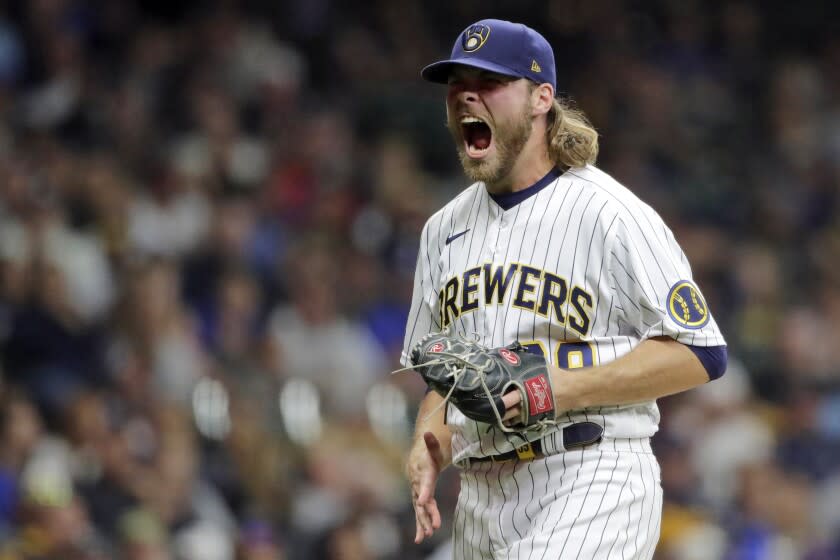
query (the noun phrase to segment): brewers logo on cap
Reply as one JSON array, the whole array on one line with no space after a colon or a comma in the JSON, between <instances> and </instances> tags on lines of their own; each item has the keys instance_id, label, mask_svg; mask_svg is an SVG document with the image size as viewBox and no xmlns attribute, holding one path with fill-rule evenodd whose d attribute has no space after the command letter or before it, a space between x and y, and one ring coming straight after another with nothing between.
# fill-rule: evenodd
<instances>
[{"instance_id":1,"label":"brewers logo on cap","mask_svg":"<svg viewBox=\"0 0 840 560\"><path fill-rule=\"evenodd\" d=\"M710 316L707 306L699 290L690 280L680 280L670 290L668 297L668 315L678 324L691 329L700 329L708 323Z\"/></svg>"},{"instance_id":2,"label":"brewers logo on cap","mask_svg":"<svg viewBox=\"0 0 840 560\"><path fill-rule=\"evenodd\" d=\"M469 52L474 52L483 46L490 34L490 29L487 25L477 24L469 27L463 32L462 39L462 46L464 51Z\"/></svg>"}]
</instances>

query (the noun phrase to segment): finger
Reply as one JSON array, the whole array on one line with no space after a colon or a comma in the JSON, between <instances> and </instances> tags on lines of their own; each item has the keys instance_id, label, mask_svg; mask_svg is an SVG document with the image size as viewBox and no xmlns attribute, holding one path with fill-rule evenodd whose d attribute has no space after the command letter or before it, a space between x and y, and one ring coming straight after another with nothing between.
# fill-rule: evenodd
<instances>
[{"instance_id":1,"label":"finger","mask_svg":"<svg viewBox=\"0 0 840 560\"><path fill-rule=\"evenodd\" d=\"M423 437L427 448L432 458L438 467L443 463L443 458L440 443L436 437L432 432L425 432Z\"/></svg>"},{"instance_id":2,"label":"finger","mask_svg":"<svg viewBox=\"0 0 840 560\"><path fill-rule=\"evenodd\" d=\"M521 408L518 406L508 409L503 417L504 420L509 420L517 418L521 415Z\"/></svg>"},{"instance_id":3,"label":"finger","mask_svg":"<svg viewBox=\"0 0 840 560\"><path fill-rule=\"evenodd\" d=\"M439 510L436 503L436 500L432 500L427 509L430 515L431 519L431 524L433 529L439 529L441 525L441 518Z\"/></svg>"},{"instance_id":4,"label":"finger","mask_svg":"<svg viewBox=\"0 0 840 560\"><path fill-rule=\"evenodd\" d=\"M417 506L418 510L422 510L422 524L425 529L438 529L441 524L441 518L437 504L435 499L431 499L427 504Z\"/></svg>"},{"instance_id":5,"label":"finger","mask_svg":"<svg viewBox=\"0 0 840 560\"><path fill-rule=\"evenodd\" d=\"M416 531L414 540L415 544L420 544L424 538L425 532L420 523L418 519L416 522Z\"/></svg>"},{"instance_id":6,"label":"finger","mask_svg":"<svg viewBox=\"0 0 840 560\"><path fill-rule=\"evenodd\" d=\"M436 529L440 528L440 515L436 504L433 500L432 503L423 508L423 521L424 533L426 537L431 537Z\"/></svg>"},{"instance_id":7,"label":"finger","mask_svg":"<svg viewBox=\"0 0 840 560\"><path fill-rule=\"evenodd\" d=\"M429 469L427 469L420 473L416 481L412 484L412 488L415 493L416 503L424 505L431 499L433 499L436 482L435 473Z\"/></svg>"},{"instance_id":8,"label":"finger","mask_svg":"<svg viewBox=\"0 0 840 560\"><path fill-rule=\"evenodd\" d=\"M514 390L509 392L502 396L502 400L506 408L506 410L510 410L511 408L516 407L522 402L522 396L519 390Z\"/></svg>"},{"instance_id":9,"label":"finger","mask_svg":"<svg viewBox=\"0 0 840 560\"><path fill-rule=\"evenodd\" d=\"M417 526L417 531L415 541L418 542L417 539L418 535L420 541L426 536L430 536L433 531L433 522L431 517L424 506L417 505L415 508L415 514Z\"/></svg>"},{"instance_id":10,"label":"finger","mask_svg":"<svg viewBox=\"0 0 840 560\"><path fill-rule=\"evenodd\" d=\"M422 482L419 489L417 499L417 504L424 506L429 502L432 497L431 485L424 482Z\"/></svg>"}]
</instances>

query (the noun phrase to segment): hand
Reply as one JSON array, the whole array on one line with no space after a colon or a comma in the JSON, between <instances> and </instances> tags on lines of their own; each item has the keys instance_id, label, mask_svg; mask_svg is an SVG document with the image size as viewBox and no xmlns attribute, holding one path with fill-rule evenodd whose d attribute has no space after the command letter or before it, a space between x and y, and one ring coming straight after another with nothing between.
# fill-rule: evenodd
<instances>
[{"instance_id":1,"label":"hand","mask_svg":"<svg viewBox=\"0 0 840 560\"><path fill-rule=\"evenodd\" d=\"M506 426L510 427L516 422L512 422L512 419L519 419L522 411L520 405L522 398L520 391L514 390L503 395L502 400L505 406L505 413L503 417L503 420Z\"/></svg>"},{"instance_id":2,"label":"hand","mask_svg":"<svg viewBox=\"0 0 840 560\"><path fill-rule=\"evenodd\" d=\"M424 432L424 444L418 444L409 458L407 473L411 485L412 497L416 520L416 529L415 544L419 544L441 526L441 518L434 495L437 480L442 469L445 464L439 441L432 432Z\"/></svg>"}]
</instances>

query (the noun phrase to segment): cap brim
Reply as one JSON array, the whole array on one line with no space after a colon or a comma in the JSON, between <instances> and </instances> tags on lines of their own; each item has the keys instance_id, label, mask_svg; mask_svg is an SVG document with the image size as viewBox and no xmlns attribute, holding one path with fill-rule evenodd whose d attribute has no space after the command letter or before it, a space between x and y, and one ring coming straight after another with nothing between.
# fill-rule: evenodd
<instances>
[{"instance_id":1,"label":"cap brim","mask_svg":"<svg viewBox=\"0 0 840 560\"><path fill-rule=\"evenodd\" d=\"M421 70L421 75L425 80L436 83L446 84L453 68L457 66L465 66L489 71L513 77L520 78L525 77L507 67L479 59L475 58L462 58L439 61L431 64L425 67Z\"/></svg>"}]
</instances>

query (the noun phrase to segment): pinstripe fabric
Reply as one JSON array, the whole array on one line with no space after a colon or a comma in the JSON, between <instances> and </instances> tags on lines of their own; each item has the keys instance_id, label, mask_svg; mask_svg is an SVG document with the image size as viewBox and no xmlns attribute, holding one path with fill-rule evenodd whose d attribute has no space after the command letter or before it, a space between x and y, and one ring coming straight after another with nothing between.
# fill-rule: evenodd
<instances>
[{"instance_id":1,"label":"pinstripe fabric","mask_svg":"<svg viewBox=\"0 0 840 560\"><path fill-rule=\"evenodd\" d=\"M462 491L457 506L453 558L457 560L491 559L544 560L562 558L586 560L613 559L651 559L659 536L662 500L658 465L646 439L606 440L595 446L554 455L535 461L513 461L505 463L474 463L461 470ZM475 493L476 484L487 487Z\"/></svg>"},{"instance_id":2,"label":"pinstripe fabric","mask_svg":"<svg viewBox=\"0 0 840 560\"><path fill-rule=\"evenodd\" d=\"M403 363L414 343L426 333L448 327L494 348L517 340L539 346L550 361L565 368L607 363L631 351L644 339L664 335L695 346L716 346L726 344L711 314L705 324L689 325L674 318L671 289L692 278L689 263L673 235L655 211L604 172L591 166L571 169L508 210L497 204L480 182L469 187L429 219L421 235L412 305L406 329ZM505 453L524 443L522 439L470 420L450 405L445 416L453 431L452 447L454 463L465 470L454 529L456 558L649 558L658 534L662 496L658 480L658 467L645 442L656 432L660 416L655 401L623 406L601 406L568 412L559 418L564 424L586 420L602 423L610 449L602 445L582 451L564 452L561 429L541 435L543 449L557 454L540 461L500 465L470 463L470 458ZM635 442L635 450L619 442Z\"/></svg>"}]
</instances>

